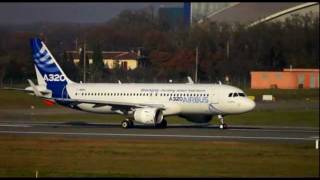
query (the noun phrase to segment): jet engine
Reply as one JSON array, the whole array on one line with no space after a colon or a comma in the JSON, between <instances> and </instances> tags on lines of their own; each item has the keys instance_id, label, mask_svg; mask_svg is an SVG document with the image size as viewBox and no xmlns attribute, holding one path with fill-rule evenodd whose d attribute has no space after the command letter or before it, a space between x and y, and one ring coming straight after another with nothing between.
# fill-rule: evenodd
<instances>
[{"instance_id":1,"label":"jet engine","mask_svg":"<svg viewBox=\"0 0 320 180\"><path fill-rule=\"evenodd\" d=\"M162 122L163 118L163 112L160 110L156 108L139 108L141 109L137 109L134 113L134 120L141 123L146 124L158 124Z\"/></svg>"}]
</instances>

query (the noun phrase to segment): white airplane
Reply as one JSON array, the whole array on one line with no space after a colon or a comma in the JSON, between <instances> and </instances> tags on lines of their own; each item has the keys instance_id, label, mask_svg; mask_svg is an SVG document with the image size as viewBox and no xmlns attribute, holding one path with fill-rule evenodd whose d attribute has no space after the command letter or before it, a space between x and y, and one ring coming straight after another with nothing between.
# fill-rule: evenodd
<instances>
[{"instance_id":1,"label":"white airplane","mask_svg":"<svg viewBox=\"0 0 320 180\"><path fill-rule=\"evenodd\" d=\"M167 84L125 83L77 83L70 80L63 71L44 43L38 38L31 39L31 44L38 84L37 86L30 80L28 80L30 86L22 90L50 102L59 104L74 109L95 113L103 113L107 114L114 113L123 115L127 117L120 125L124 128L129 128L134 126L134 122L150 125L160 128L164 128L168 125L164 117L174 115L178 115L194 123L207 123L211 120L213 116L217 115L221 123L220 128L223 129L227 127L224 121L224 116L234 114L244 113L253 110L255 106L255 102L247 97L241 89L229 85L217 84L196 84L189 78L189 83L185 84L181 84L171 83Z\"/></svg>"}]
</instances>

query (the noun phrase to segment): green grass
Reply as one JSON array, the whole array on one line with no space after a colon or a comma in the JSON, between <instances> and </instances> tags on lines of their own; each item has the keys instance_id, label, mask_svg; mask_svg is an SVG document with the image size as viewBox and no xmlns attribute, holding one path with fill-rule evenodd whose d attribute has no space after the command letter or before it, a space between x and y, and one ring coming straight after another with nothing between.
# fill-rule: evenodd
<instances>
[{"instance_id":1,"label":"green grass","mask_svg":"<svg viewBox=\"0 0 320 180\"><path fill-rule=\"evenodd\" d=\"M59 177L63 176L70 177L95 177L100 176L123 177L210 177L214 176L233 177L259 177L263 176L272 177L278 176L283 177L319 177L319 151L314 149L314 142L309 142L296 144L276 143L237 142L201 141L169 140L148 140L100 139L53 136L48 137L34 136L0 135L0 177L34 177L37 169L39 172L39 177Z\"/></svg>"},{"instance_id":2,"label":"green grass","mask_svg":"<svg viewBox=\"0 0 320 180\"><path fill-rule=\"evenodd\" d=\"M226 122L230 124L231 125L257 125L278 126L296 126L301 127L299 126L308 127L319 127L319 111L312 110L298 111L280 111L269 110L265 111L255 111L244 114L238 115L231 115L226 117Z\"/></svg>"},{"instance_id":3,"label":"green grass","mask_svg":"<svg viewBox=\"0 0 320 180\"><path fill-rule=\"evenodd\" d=\"M0 109L20 108L30 108L31 105L35 106L39 108L44 108L47 107L43 104L41 99L34 96L28 95L27 93L21 92L4 90L0 90Z\"/></svg>"},{"instance_id":4,"label":"green grass","mask_svg":"<svg viewBox=\"0 0 320 180\"><path fill-rule=\"evenodd\" d=\"M293 100L291 99L300 100L307 100L305 99L314 100L319 100L319 89L296 89L292 90L280 89L260 89L262 90L251 89L247 88L249 89L244 89L245 93L249 96L254 96L257 98L255 99L259 101L262 99L262 95L266 94L270 94L274 96L276 99L277 100Z\"/></svg>"}]
</instances>

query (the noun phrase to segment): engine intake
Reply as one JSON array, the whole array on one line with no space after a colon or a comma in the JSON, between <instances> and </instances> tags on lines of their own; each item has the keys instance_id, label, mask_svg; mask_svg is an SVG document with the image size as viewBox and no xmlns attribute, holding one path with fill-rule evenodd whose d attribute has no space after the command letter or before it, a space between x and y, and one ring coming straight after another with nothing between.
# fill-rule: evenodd
<instances>
[{"instance_id":1,"label":"engine intake","mask_svg":"<svg viewBox=\"0 0 320 180\"><path fill-rule=\"evenodd\" d=\"M163 118L163 112L160 110L156 108L139 108L141 109L137 109L134 113L134 120L141 123L146 124L158 124L162 122Z\"/></svg>"}]
</instances>

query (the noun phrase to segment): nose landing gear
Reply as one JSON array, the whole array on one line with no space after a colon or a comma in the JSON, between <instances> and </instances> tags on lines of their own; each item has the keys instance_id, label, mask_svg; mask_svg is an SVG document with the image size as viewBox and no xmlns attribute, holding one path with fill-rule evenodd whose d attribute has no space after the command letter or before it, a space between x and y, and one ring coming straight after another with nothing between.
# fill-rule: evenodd
<instances>
[{"instance_id":1,"label":"nose landing gear","mask_svg":"<svg viewBox=\"0 0 320 180\"><path fill-rule=\"evenodd\" d=\"M220 124L219 128L222 129L227 129L228 128L227 124L224 123L223 115L218 115L218 119L220 120Z\"/></svg>"}]
</instances>

